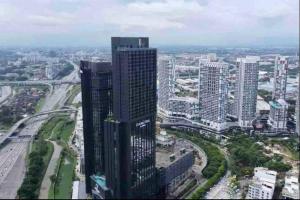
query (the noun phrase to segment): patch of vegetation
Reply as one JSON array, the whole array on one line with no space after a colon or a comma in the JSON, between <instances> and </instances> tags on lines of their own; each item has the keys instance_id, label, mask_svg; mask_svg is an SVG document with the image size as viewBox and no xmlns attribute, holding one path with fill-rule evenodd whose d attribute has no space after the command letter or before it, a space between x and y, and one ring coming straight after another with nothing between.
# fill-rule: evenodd
<instances>
[{"instance_id":1,"label":"patch of vegetation","mask_svg":"<svg viewBox=\"0 0 300 200\"><path fill-rule=\"evenodd\" d=\"M58 170L57 178L55 175L51 177L52 184L49 193L49 199L70 199L72 194L72 185L75 174L74 173L74 169L76 164L76 160L74 156L71 154L63 150Z\"/></svg>"},{"instance_id":2,"label":"patch of vegetation","mask_svg":"<svg viewBox=\"0 0 300 200\"><path fill-rule=\"evenodd\" d=\"M51 134L53 130L57 125L61 121L65 120L67 118L64 116L58 116L54 117L47 121L42 127L39 131L39 135L44 139L46 139L50 138Z\"/></svg>"},{"instance_id":3,"label":"patch of vegetation","mask_svg":"<svg viewBox=\"0 0 300 200\"><path fill-rule=\"evenodd\" d=\"M262 145L257 144L255 139L248 136L244 134L240 134L238 135L233 135L228 141L227 147L230 153L230 157L231 161L229 166L233 174L237 175L239 177L248 175L252 175L254 168L259 166L266 167L272 170L278 171L280 172L287 171L292 168L290 165L283 163L278 155L274 155L271 159L264 154L264 149Z\"/></svg>"},{"instance_id":4,"label":"patch of vegetation","mask_svg":"<svg viewBox=\"0 0 300 200\"><path fill-rule=\"evenodd\" d=\"M295 137L297 138L290 138L286 140L279 139L272 139L269 141L267 142L273 146L274 144L278 144L282 146L288 150L291 155L291 158L295 160L299 160L300 154L300 149L299 138Z\"/></svg>"},{"instance_id":5,"label":"patch of vegetation","mask_svg":"<svg viewBox=\"0 0 300 200\"><path fill-rule=\"evenodd\" d=\"M272 160L270 162L269 160L266 164L265 162L265 168L266 166L269 170L273 170L279 172L286 172L292 169L292 166L291 166L280 161L276 161Z\"/></svg>"},{"instance_id":6,"label":"patch of vegetation","mask_svg":"<svg viewBox=\"0 0 300 200\"><path fill-rule=\"evenodd\" d=\"M207 165L204 169L203 171L203 175L205 178L209 178L211 177L218 172L218 168L222 165L222 163L225 159L224 155L223 155L217 147L209 142L204 140L200 138L195 135L188 134L187 132L181 133L183 132L176 131L172 131L168 130L169 133L172 134L176 135L178 137L186 139L191 141L197 145L204 150L207 156Z\"/></svg>"},{"instance_id":7,"label":"patch of vegetation","mask_svg":"<svg viewBox=\"0 0 300 200\"><path fill-rule=\"evenodd\" d=\"M40 186L47 168L49 162L51 158L53 151L53 145L50 143L45 141L40 138L39 139L33 142L32 150L28 157L29 161L29 163L25 177L23 182L17 193L19 198L22 199L36 199L38 198Z\"/></svg>"},{"instance_id":8,"label":"patch of vegetation","mask_svg":"<svg viewBox=\"0 0 300 200\"><path fill-rule=\"evenodd\" d=\"M61 78L66 76L68 75L74 70L74 66L72 64L68 63L67 62L64 66L64 68L58 73L57 77Z\"/></svg>"},{"instance_id":9,"label":"patch of vegetation","mask_svg":"<svg viewBox=\"0 0 300 200\"><path fill-rule=\"evenodd\" d=\"M69 148L67 144L71 135L72 135L75 125L74 121L67 117L61 117L57 119L52 131L51 132L51 140L55 140L59 145L64 147L64 148L61 154L59 162L57 164L56 174L51 176L51 181L52 183L48 195L49 199L70 199L72 190L72 184L74 177L74 171L76 164L76 157L73 151Z\"/></svg>"},{"instance_id":10,"label":"patch of vegetation","mask_svg":"<svg viewBox=\"0 0 300 200\"><path fill-rule=\"evenodd\" d=\"M274 71L274 64L271 64L267 65L261 65L259 66L259 70L265 71L273 73Z\"/></svg>"},{"instance_id":11,"label":"patch of vegetation","mask_svg":"<svg viewBox=\"0 0 300 200\"><path fill-rule=\"evenodd\" d=\"M81 86L79 85L75 85L77 86L73 86L73 88L69 91L68 92L68 96L70 93L70 95L67 100L66 105L71 105L73 102L75 98L81 90Z\"/></svg>"},{"instance_id":12,"label":"patch of vegetation","mask_svg":"<svg viewBox=\"0 0 300 200\"><path fill-rule=\"evenodd\" d=\"M221 178L225 175L226 169L226 160L223 160L221 166L218 167L217 173L215 173L212 177L208 179L206 183L194 193L191 197L191 199L203 199L206 192L211 188L217 183L218 183Z\"/></svg>"},{"instance_id":13,"label":"patch of vegetation","mask_svg":"<svg viewBox=\"0 0 300 200\"><path fill-rule=\"evenodd\" d=\"M62 119L55 125L55 126L52 131L52 134L50 139L53 140L61 141L65 143L67 143L70 137L71 136L75 126L75 122L73 120L66 118Z\"/></svg>"},{"instance_id":14,"label":"patch of vegetation","mask_svg":"<svg viewBox=\"0 0 300 200\"><path fill-rule=\"evenodd\" d=\"M38 102L36 106L35 107L35 111L37 112L41 111L42 106L43 106L45 101L45 97L42 97Z\"/></svg>"},{"instance_id":15,"label":"patch of vegetation","mask_svg":"<svg viewBox=\"0 0 300 200\"><path fill-rule=\"evenodd\" d=\"M272 92L265 90L262 89L258 90L258 95L262 97L264 100L264 101L268 102L272 100Z\"/></svg>"}]
</instances>

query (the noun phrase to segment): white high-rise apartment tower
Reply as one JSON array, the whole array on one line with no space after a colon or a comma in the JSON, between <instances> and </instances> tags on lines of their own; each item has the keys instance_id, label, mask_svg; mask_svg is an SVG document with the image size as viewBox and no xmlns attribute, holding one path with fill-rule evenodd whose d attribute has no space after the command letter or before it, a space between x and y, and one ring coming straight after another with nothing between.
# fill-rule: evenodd
<instances>
[{"instance_id":1,"label":"white high-rise apartment tower","mask_svg":"<svg viewBox=\"0 0 300 200\"><path fill-rule=\"evenodd\" d=\"M169 57L165 57L159 58L158 63L158 79L159 83L158 96L158 104L159 110L167 114L168 114L169 106L169 99L173 97L174 97L175 91L175 60L172 58L168 56Z\"/></svg>"},{"instance_id":2,"label":"white high-rise apartment tower","mask_svg":"<svg viewBox=\"0 0 300 200\"><path fill-rule=\"evenodd\" d=\"M298 134L299 137L300 135L300 73L299 71L298 84L298 96L297 100L296 113L296 131Z\"/></svg>"},{"instance_id":3,"label":"white high-rise apartment tower","mask_svg":"<svg viewBox=\"0 0 300 200\"><path fill-rule=\"evenodd\" d=\"M201 122L205 125L210 127L218 132L226 129L226 109L228 97L228 83L227 79L229 71L228 70L228 65L225 63L205 61L200 61L199 84L199 100L200 114Z\"/></svg>"},{"instance_id":4,"label":"white high-rise apartment tower","mask_svg":"<svg viewBox=\"0 0 300 200\"><path fill-rule=\"evenodd\" d=\"M260 57L256 56L246 56L246 58L237 58L237 73L235 97L235 112L237 116L238 120L239 126L243 128L252 128L252 122L255 118L257 99L258 79L259 65Z\"/></svg>"},{"instance_id":5,"label":"white high-rise apartment tower","mask_svg":"<svg viewBox=\"0 0 300 200\"><path fill-rule=\"evenodd\" d=\"M270 124L272 129L275 133L279 133L283 131L286 131L288 103L285 101L286 95L287 76L288 70L288 58L283 56L278 56L275 58L274 79L274 83L272 97L272 101L269 102L270 106L270 111L268 123Z\"/></svg>"}]
</instances>

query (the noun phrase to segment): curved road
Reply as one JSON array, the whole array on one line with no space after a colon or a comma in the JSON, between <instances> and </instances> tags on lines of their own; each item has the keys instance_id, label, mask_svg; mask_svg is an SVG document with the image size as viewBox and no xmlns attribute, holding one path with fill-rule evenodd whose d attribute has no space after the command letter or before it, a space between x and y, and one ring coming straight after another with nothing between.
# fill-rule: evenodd
<instances>
[{"instance_id":1,"label":"curved road","mask_svg":"<svg viewBox=\"0 0 300 200\"><path fill-rule=\"evenodd\" d=\"M23 147L19 154L13 156L17 159L14 159L15 162L11 163L11 170L4 173L3 169L0 167L0 175L3 170L4 177L0 183L0 199L12 199L16 197L18 189L21 185L25 176L26 168L25 160L28 144L28 140ZM62 85L54 87L53 93L49 93L47 96L43 106L40 112L50 111L56 108L60 109L59 108L63 106L65 101L67 90L69 89L69 85ZM32 135L36 134L43 123L47 119L40 115L41 120L34 123L29 124L24 128L20 131L19 135ZM74 64L75 70L71 74L67 76L62 79L64 81L74 81L79 80L78 74L79 66ZM7 145L0 150L0 157L5 154L8 148ZM69 63L76 64L71 62Z\"/></svg>"},{"instance_id":2,"label":"curved road","mask_svg":"<svg viewBox=\"0 0 300 200\"><path fill-rule=\"evenodd\" d=\"M231 172L228 168L227 171L224 177L215 185L211 188L209 192L208 191L204 199L240 199L242 198L241 193L234 193L230 186L229 186L231 174ZM224 155L227 162L228 164L229 162L228 152L225 149L218 146L218 145L214 145L217 146L219 149Z\"/></svg>"},{"instance_id":3,"label":"curved road","mask_svg":"<svg viewBox=\"0 0 300 200\"><path fill-rule=\"evenodd\" d=\"M62 149L63 148L54 141L46 140L47 141L52 143L54 147L54 151L52 155L51 159L49 163L45 174L42 182L40 190L39 199L48 199L48 194L51 186L51 182L50 177L55 174L55 170L59 160Z\"/></svg>"}]
</instances>

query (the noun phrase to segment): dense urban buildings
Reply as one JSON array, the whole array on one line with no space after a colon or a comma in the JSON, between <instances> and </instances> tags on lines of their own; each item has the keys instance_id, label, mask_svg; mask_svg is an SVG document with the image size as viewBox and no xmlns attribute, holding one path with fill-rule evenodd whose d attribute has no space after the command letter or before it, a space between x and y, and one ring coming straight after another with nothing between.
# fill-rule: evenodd
<instances>
[{"instance_id":1,"label":"dense urban buildings","mask_svg":"<svg viewBox=\"0 0 300 200\"><path fill-rule=\"evenodd\" d=\"M235 113L238 119L238 123L240 127L245 128L252 128L252 122L255 118L257 99L258 79L258 75L259 67L258 62L260 58L256 56L248 56L245 58L238 58L237 61L236 89L235 92L235 106L236 108Z\"/></svg>"},{"instance_id":2,"label":"dense urban buildings","mask_svg":"<svg viewBox=\"0 0 300 200\"><path fill-rule=\"evenodd\" d=\"M269 124L271 125L272 131L279 132L281 132L286 131L287 127L287 120L288 104L286 101L286 89L287 85L288 63L288 58L286 57L281 56L277 56L275 60L274 77L274 83L272 97L272 101L270 101L270 107Z\"/></svg>"},{"instance_id":3,"label":"dense urban buildings","mask_svg":"<svg viewBox=\"0 0 300 200\"><path fill-rule=\"evenodd\" d=\"M291 0L238 1L202 0L73 0L28 0L23 2L15 0L0 0L0 199L296 199L300 199L300 130L299 1ZM146 33L152 38L138 37ZM107 37L118 34L123 37Z\"/></svg>"},{"instance_id":4,"label":"dense urban buildings","mask_svg":"<svg viewBox=\"0 0 300 200\"><path fill-rule=\"evenodd\" d=\"M216 130L218 132L226 129L226 116L228 93L228 84L227 80L228 72L228 65L224 63L216 62L204 61L200 62L199 83L199 102L201 123L211 128Z\"/></svg>"},{"instance_id":5,"label":"dense urban buildings","mask_svg":"<svg viewBox=\"0 0 300 200\"><path fill-rule=\"evenodd\" d=\"M254 175L252 180L249 186L248 191L246 198L247 199L272 199L274 193L276 180L277 173L278 172L269 170L266 168L260 167L256 167L258 168L254 168Z\"/></svg>"}]
</instances>

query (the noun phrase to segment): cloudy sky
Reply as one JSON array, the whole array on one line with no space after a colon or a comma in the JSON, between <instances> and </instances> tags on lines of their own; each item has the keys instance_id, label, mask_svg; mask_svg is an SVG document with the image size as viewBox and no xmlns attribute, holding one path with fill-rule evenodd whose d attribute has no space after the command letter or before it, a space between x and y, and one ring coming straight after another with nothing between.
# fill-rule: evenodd
<instances>
[{"instance_id":1,"label":"cloudy sky","mask_svg":"<svg viewBox=\"0 0 300 200\"><path fill-rule=\"evenodd\" d=\"M152 45L236 45L299 45L299 0L0 0L0 45L51 46L109 46L110 36L148 36Z\"/></svg>"}]
</instances>

